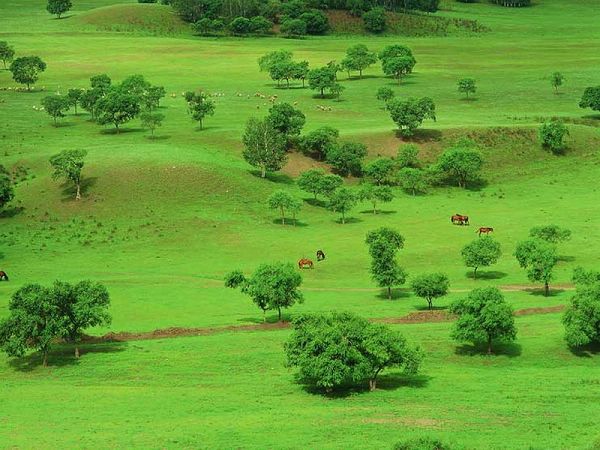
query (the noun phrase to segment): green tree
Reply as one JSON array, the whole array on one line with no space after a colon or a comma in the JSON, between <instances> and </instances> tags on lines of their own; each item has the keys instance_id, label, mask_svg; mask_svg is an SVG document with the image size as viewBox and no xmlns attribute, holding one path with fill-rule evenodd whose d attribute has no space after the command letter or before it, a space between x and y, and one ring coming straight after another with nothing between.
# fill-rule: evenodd
<instances>
[{"instance_id":1,"label":"green tree","mask_svg":"<svg viewBox=\"0 0 600 450\"><path fill-rule=\"evenodd\" d=\"M310 70L308 74L308 80L310 89L320 91L321 98L325 98L325 89L330 90L336 83L336 79L335 72L329 67L325 66L325 67L318 68Z\"/></svg>"},{"instance_id":2,"label":"green tree","mask_svg":"<svg viewBox=\"0 0 600 450\"><path fill-rule=\"evenodd\" d=\"M373 279L379 286L387 289L388 300L392 298L392 287L405 284L407 275L404 269L398 265L396 258L397 251L404 247L404 239L399 233L392 229L384 227L367 233L366 242L369 247L369 252L372 258L370 271Z\"/></svg>"},{"instance_id":3,"label":"green tree","mask_svg":"<svg viewBox=\"0 0 600 450\"><path fill-rule=\"evenodd\" d=\"M306 192L313 194L315 200L317 200L317 196L321 191L321 182L325 175L324 169L310 169L301 173L296 182L300 189Z\"/></svg>"},{"instance_id":4,"label":"green tree","mask_svg":"<svg viewBox=\"0 0 600 450\"><path fill-rule=\"evenodd\" d=\"M263 310L263 321L266 321L266 310L277 310L279 322L282 318L282 310L290 307L297 303L303 303L304 299L302 294L299 290L302 280L301 275L297 272L292 264L286 263L274 263L272 264L263 264L259 266L250 278L246 278L240 271L235 271L227 275L225 279L225 286L232 288L240 288L242 293L249 295L257 306Z\"/></svg>"},{"instance_id":5,"label":"green tree","mask_svg":"<svg viewBox=\"0 0 600 450\"><path fill-rule=\"evenodd\" d=\"M63 14L67 12L72 8L72 4L71 0L48 0L46 10L51 14L56 15L59 20Z\"/></svg>"},{"instance_id":6,"label":"green tree","mask_svg":"<svg viewBox=\"0 0 600 450\"><path fill-rule=\"evenodd\" d=\"M478 179L484 163L484 159L481 153L474 149L460 146L445 150L439 158L434 168L448 179L456 183L460 187L465 188L468 183Z\"/></svg>"},{"instance_id":7,"label":"green tree","mask_svg":"<svg viewBox=\"0 0 600 450\"><path fill-rule=\"evenodd\" d=\"M363 24L366 31L373 33L380 33L384 32L387 26L386 19L386 14L384 8L376 7L362 14Z\"/></svg>"},{"instance_id":8,"label":"green tree","mask_svg":"<svg viewBox=\"0 0 600 450\"><path fill-rule=\"evenodd\" d=\"M474 278L477 278L477 271L479 267L488 267L496 263L499 259L501 255L501 248L500 243L496 241L490 236L483 236L464 246L461 252L463 260L466 266L474 269L473 274Z\"/></svg>"},{"instance_id":9,"label":"green tree","mask_svg":"<svg viewBox=\"0 0 600 450\"><path fill-rule=\"evenodd\" d=\"M414 67L416 63L415 59L411 56L400 56L398 57L387 58L382 61L382 68L385 75L391 76L395 78L398 82L399 85L403 76L412 73Z\"/></svg>"},{"instance_id":10,"label":"green tree","mask_svg":"<svg viewBox=\"0 0 600 450\"><path fill-rule=\"evenodd\" d=\"M285 226L285 220L286 210L294 214L294 223L295 221L295 214L300 210L301 206L301 202L285 190L277 190L271 194L271 195L268 199L269 208L279 210L281 217L281 223Z\"/></svg>"},{"instance_id":11,"label":"green tree","mask_svg":"<svg viewBox=\"0 0 600 450\"><path fill-rule=\"evenodd\" d=\"M337 189L329 196L329 200L328 205L329 209L340 214L342 224L346 224L346 217L347 213L355 207L358 200L356 195L351 189L342 186Z\"/></svg>"},{"instance_id":12,"label":"green tree","mask_svg":"<svg viewBox=\"0 0 600 450\"><path fill-rule=\"evenodd\" d=\"M433 300L446 296L449 290L449 279L444 273L431 273L421 275L414 278L411 284L413 290L417 296L427 300L429 310L433 309Z\"/></svg>"},{"instance_id":13,"label":"green tree","mask_svg":"<svg viewBox=\"0 0 600 450\"><path fill-rule=\"evenodd\" d=\"M397 176L398 182L401 188L406 191L411 193L413 196L421 192L425 192L428 186L427 182L427 178L423 170L418 169L410 167L404 167L398 172Z\"/></svg>"},{"instance_id":14,"label":"green tree","mask_svg":"<svg viewBox=\"0 0 600 450\"><path fill-rule=\"evenodd\" d=\"M95 106L97 122L101 125L112 124L114 125L117 133L120 133L120 126L138 116L141 110L140 99L135 95L124 92L119 89L110 89L108 93L97 101Z\"/></svg>"},{"instance_id":15,"label":"green tree","mask_svg":"<svg viewBox=\"0 0 600 450\"><path fill-rule=\"evenodd\" d=\"M418 99L411 97L405 100L395 98L389 101L386 107L392 119L397 125L400 131L403 136L409 136L413 135L415 130L420 126L425 119L429 118L436 121L435 110L435 106L432 99L425 97Z\"/></svg>"},{"instance_id":16,"label":"green tree","mask_svg":"<svg viewBox=\"0 0 600 450\"><path fill-rule=\"evenodd\" d=\"M254 118L250 118L246 125L245 131L242 139L245 147L243 154L244 159L251 165L260 169L262 178L266 178L266 171L278 171L287 163L286 144L286 140L285 136L275 129L267 119L261 120Z\"/></svg>"},{"instance_id":17,"label":"green tree","mask_svg":"<svg viewBox=\"0 0 600 450\"><path fill-rule=\"evenodd\" d=\"M450 312L458 316L453 328L452 338L460 342L469 341L476 345L483 342L487 343L487 353L491 355L493 340L499 340L510 343L516 339L516 330L512 308L505 300L500 290L494 287L473 289L466 297L451 304Z\"/></svg>"},{"instance_id":18,"label":"green tree","mask_svg":"<svg viewBox=\"0 0 600 450\"><path fill-rule=\"evenodd\" d=\"M363 71L373 64L377 62L377 56L374 52L370 51L366 45L362 44L357 44L347 49L345 58L341 62L341 67L348 72L348 76L350 76L350 72L355 71L359 71L359 78L362 78Z\"/></svg>"},{"instance_id":19,"label":"green tree","mask_svg":"<svg viewBox=\"0 0 600 450\"><path fill-rule=\"evenodd\" d=\"M321 160L325 158L330 149L336 146L339 135L339 131L336 129L329 126L323 126L302 136L299 140L298 145L301 151L305 154Z\"/></svg>"},{"instance_id":20,"label":"green tree","mask_svg":"<svg viewBox=\"0 0 600 450\"><path fill-rule=\"evenodd\" d=\"M377 90L376 95L377 100L384 101L382 102L386 103L395 97L395 92L391 88L384 86L385 87L381 87Z\"/></svg>"},{"instance_id":21,"label":"green tree","mask_svg":"<svg viewBox=\"0 0 600 450\"><path fill-rule=\"evenodd\" d=\"M205 36L222 32L225 27L225 25L223 21L219 19L213 19L205 17L195 22L192 26L192 30L196 33Z\"/></svg>"},{"instance_id":22,"label":"green tree","mask_svg":"<svg viewBox=\"0 0 600 450\"><path fill-rule=\"evenodd\" d=\"M90 78L90 85L92 89L97 89L100 93L100 97L106 94L112 85L112 81L110 77L106 74L98 74Z\"/></svg>"},{"instance_id":23,"label":"green tree","mask_svg":"<svg viewBox=\"0 0 600 450\"><path fill-rule=\"evenodd\" d=\"M14 189L12 180L9 173L4 166L0 164L0 210L4 208L14 197Z\"/></svg>"},{"instance_id":24,"label":"green tree","mask_svg":"<svg viewBox=\"0 0 600 450\"><path fill-rule=\"evenodd\" d=\"M330 88L330 92L333 97L338 101L340 101L341 94L342 94L345 89L346 88L342 85L338 83L334 83L334 85Z\"/></svg>"},{"instance_id":25,"label":"green tree","mask_svg":"<svg viewBox=\"0 0 600 450\"><path fill-rule=\"evenodd\" d=\"M236 17L230 22L228 26L231 33L235 35L242 35L250 33L252 28L252 24L249 18L243 17Z\"/></svg>"},{"instance_id":26,"label":"green tree","mask_svg":"<svg viewBox=\"0 0 600 450\"><path fill-rule=\"evenodd\" d=\"M558 90L560 86L564 83L565 79L562 73L560 72L554 72L551 76L551 84L554 89L555 89L555 93L558 93Z\"/></svg>"},{"instance_id":27,"label":"green tree","mask_svg":"<svg viewBox=\"0 0 600 450\"><path fill-rule=\"evenodd\" d=\"M282 61L292 61L293 56L292 52L285 50L278 50L267 53L259 58L258 61L260 71L270 72L271 68L276 64Z\"/></svg>"},{"instance_id":28,"label":"green tree","mask_svg":"<svg viewBox=\"0 0 600 450\"><path fill-rule=\"evenodd\" d=\"M587 345L600 343L600 272L590 271L586 271L581 268L577 268L574 273L573 279L576 284L576 292L566 310L563 316L562 320L565 327L565 339L570 347L576 348Z\"/></svg>"},{"instance_id":29,"label":"green tree","mask_svg":"<svg viewBox=\"0 0 600 450\"><path fill-rule=\"evenodd\" d=\"M290 61L283 61L275 62L270 68L269 73L272 80L277 81L278 88L282 80L286 80L286 87L289 88L290 86L290 80L294 79L297 74L297 65L294 61L288 60Z\"/></svg>"},{"instance_id":30,"label":"green tree","mask_svg":"<svg viewBox=\"0 0 600 450\"><path fill-rule=\"evenodd\" d=\"M7 63L8 63L12 62L15 54L15 51L13 47L8 44L8 42L4 41L0 41L0 60L2 60L4 67L5 71L7 68Z\"/></svg>"},{"instance_id":31,"label":"green tree","mask_svg":"<svg viewBox=\"0 0 600 450\"><path fill-rule=\"evenodd\" d=\"M535 238L541 239L552 244L557 244L569 240L571 237L571 230L564 228L554 224L543 226L537 226L530 229L529 233L530 237Z\"/></svg>"},{"instance_id":32,"label":"green tree","mask_svg":"<svg viewBox=\"0 0 600 450\"><path fill-rule=\"evenodd\" d=\"M361 187L358 192L358 198L362 201L368 201L372 206L373 213L376 214L378 213L377 206L381 203L389 203L394 199L394 195L391 187L382 185L375 185L368 183L364 183Z\"/></svg>"},{"instance_id":33,"label":"green tree","mask_svg":"<svg viewBox=\"0 0 600 450\"><path fill-rule=\"evenodd\" d=\"M149 86L145 91L142 97L142 102L145 108L150 111L160 107L160 102L161 98L165 97L166 91L163 86Z\"/></svg>"},{"instance_id":34,"label":"green tree","mask_svg":"<svg viewBox=\"0 0 600 450\"><path fill-rule=\"evenodd\" d=\"M56 180L61 178L74 184L76 189L76 200L81 199L81 193L82 171L85 163L84 161L87 151L83 150L67 150L59 153L50 158L50 163L54 171L51 177Z\"/></svg>"},{"instance_id":35,"label":"green tree","mask_svg":"<svg viewBox=\"0 0 600 450\"><path fill-rule=\"evenodd\" d=\"M188 105L188 110L193 120L199 123L200 129L203 130L203 120L208 116L214 115L215 109L215 103L203 92L198 93L190 92L186 92L184 95L186 101Z\"/></svg>"},{"instance_id":36,"label":"green tree","mask_svg":"<svg viewBox=\"0 0 600 450\"><path fill-rule=\"evenodd\" d=\"M554 154L559 154L563 152L565 145L564 140L569 135L569 131L562 121L557 120L553 120L549 122L545 122L540 126L538 135L542 147L550 150Z\"/></svg>"},{"instance_id":37,"label":"green tree","mask_svg":"<svg viewBox=\"0 0 600 450\"><path fill-rule=\"evenodd\" d=\"M418 347L412 347L400 333L381 324L374 324L364 319L349 313L334 313L329 314L313 315L303 315L294 319L292 333L284 346L287 358L287 366L298 368L300 380L315 385L328 391L339 386L367 382L371 391L376 389L378 375L385 369L395 367L402 368L406 376L417 373L423 355Z\"/></svg>"},{"instance_id":38,"label":"green tree","mask_svg":"<svg viewBox=\"0 0 600 450\"><path fill-rule=\"evenodd\" d=\"M306 121L305 115L298 109L289 104L284 102L275 104L270 108L267 118L273 128L288 138L299 135Z\"/></svg>"},{"instance_id":39,"label":"green tree","mask_svg":"<svg viewBox=\"0 0 600 450\"><path fill-rule=\"evenodd\" d=\"M358 176L362 173L362 163L367 153L367 148L364 144L347 142L340 145L330 148L327 154L327 162L330 163L337 173L343 176L353 175Z\"/></svg>"},{"instance_id":40,"label":"green tree","mask_svg":"<svg viewBox=\"0 0 600 450\"><path fill-rule=\"evenodd\" d=\"M476 80L473 78L463 78L458 81L458 92L466 95L466 98L469 98L469 94L475 94L475 93L477 89L476 84Z\"/></svg>"},{"instance_id":41,"label":"green tree","mask_svg":"<svg viewBox=\"0 0 600 450\"><path fill-rule=\"evenodd\" d=\"M579 104L579 108L590 108L594 111L600 111L600 86L596 86L594 87L588 87L585 89Z\"/></svg>"},{"instance_id":42,"label":"green tree","mask_svg":"<svg viewBox=\"0 0 600 450\"><path fill-rule=\"evenodd\" d=\"M250 19L250 32L261 35L268 34L272 31L273 26L273 22L262 16L255 16Z\"/></svg>"},{"instance_id":43,"label":"green tree","mask_svg":"<svg viewBox=\"0 0 600 450\"><path fill-rule=\"evenodd\" d=\"M38 56L27 56L25 57L20 57L13 60L9 68L15 81L21 84L25 84L28 90L31 90L31 85L35 84L39 78L39 74L45 71L47 65Z\"/></svg>"},{"instance_id":44,"label":"green tree","mask_svg":"<svg viewBox=\"0 0 600 450\"><path fill-rule=\"evenodd\" d=\"M161 126L165 116L162 114L149 111L141 113L140 117L143 127L151 131L151 137L154 138L154 133L155 129Z\"/></svg>"},{"instance_id":45,"label":"green tree","mask_svg":"<svg viewBox=\"0 0 600 450\"><path fill-rule=\"evenodd\" d=\"M83 92L80 100L80 104L83 109L91 113L92 119L96 119L97 107L98 102L104 94L102 93L101 89L97 88L91 88Z\"/></svg>"},{"instance_id":46,"label":"green tree","mask_svg":"<svg viewBox=\"0 0 600 450\"><path fill-rule=\"evenodd\" d=\"M319 184L320 189L319 194L320 194L328 198L330 198L336 191L339 188L343 185L343 180L340 176L333 174L326 174L321 180Z\"/></svg>"},{"instance_id":47,"label":"green tree","mask_svg":"<svg viewBox=\"0 0 600 450\"><path fill-rule=\"evenodd\" d=\"M411 49L405 46L397 44L387 46L382 50L381 50L378 56L381 61L391 58L401 57L408 56L413 57L413 53L412 53Z\"/></svg>"},{"instance_id":48,"label":"green tree","mask_svg":"<svg viewBox=\"0 0 600 450\"><path fill-rule=\"evenodd\" d=\"M61 335L65 340L75 346L75 357L80 358L79 345L85 329L98 326L108 326L111 322L111 316L108 311L110 304L110 299L108 291L102 284L87 280L74 284L56 281L49 291L52 301L58 308L58 312L62 318Z\"/></svg>"},{"instance_id":49,"label":"green tree","mask_svg":"<svg viewBox=\"0 0 600 450\"><path fill-rule=\"evenodd\" d=\"M393 160L389 158L378 158L373 160L366 165L363 170L363 175L369 180L378 185L390 183L395 169Z\"/></svg>"},{"instance_id":50,"label":"green tree","mask_svg":"<svg viewBox=\"0 0 600 450\"><path fill-rule=\"evenodd\" d=\"M68 90L66 97L68 102L69 107L74 107L75 113L76 116L77 114L77 108L80 103L82 98L85 91L84 89L77 88L73 88Z\"/></svg>"},{"instance_id":51,"label":"green tree","mask_svg":"<svg viewBox=\"0 0 600 450\"><path fill-rule=\"evenodd\" d=\"M299 19L305 22L306 26L306 33L310 35L321 35L326 33L329 29L329 24L328 19L324 12L317 9L312 9L305 12L300 15Z\"/></svg>"},{"instance_id":52,"label":"green tree","mask_svg":"<svg viewBox=\"0 0 600 450\"><path fill-rule=\"evenodd\" d=\"M528 279L533 282L543 282L544 286L544 295L549 296L549 284L553 277L553 271L558 261L558 257L556 251L556 247L552 244L540 239L530 239L519 243L516 248L515 256L521 267L527 271Z\"/></svg>"},{"instance_id":53,"label":"green tree","mask_svg":"<svg viewBox=\"0 0 600 450\"><path fill-rule=\"evenodd\" d=\"M54 126L58 126L57 119L60 118L65 117L65 113L69 110L69 102L68 98L57 95L53 95L51 96L47 96L42 99L41 103L48 115L53 118Z\"/></svg>"},{"instance_id":54,"label":"green tree","mask_svg":"<svg viewBox=\"0 0 600 450\"><path fill-rule=\"evenodd\" d=\"M307 26L306 22L300 19L288 19L283 21L280 27L280 32L288 37L296 37L303 36L307 34Z\"/></svg>"},{"instance_id":55,"label":"green tree","mask_svg":"<svg viewBox=\"0 0 600 450\"><path fill-rule=\"evenodd\" d=\"M416 145L412 144L407 144L400 146L397 153L396 160L399 168L420 168L420 163L418 157L419 153L419 149Z\"/></svg>"}]
</instances>

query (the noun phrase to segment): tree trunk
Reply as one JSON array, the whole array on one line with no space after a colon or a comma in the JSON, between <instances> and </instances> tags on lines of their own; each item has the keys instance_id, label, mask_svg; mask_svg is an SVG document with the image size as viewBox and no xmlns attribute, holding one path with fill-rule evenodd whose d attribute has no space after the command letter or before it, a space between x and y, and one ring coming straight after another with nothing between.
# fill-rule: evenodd
<instances>
[{"instance_id":1,"label":"tree trunk","mask_svg":"<svg viewBox=\"0 0 600 450\"><path fill-rule=\"evenodd\" d=\"M79 347L76 344L75 349L75 357L78 358L80 357Z\"/></svg>"},{"instance_id":2,"label":"tree trunk","mask_svg":"<svg viewBox=\"0 0 600 450\"><path fill-rule=\"evenodd\" d=\"M278 308L278 321L282 322L281 321L282 317L281 311L281 309L279 306Z\"/></svg>"},{"instance_id":3,"label":"tree trunk","mask_svg":"<svg viewBox=\"0 0 600 450\"><path fill-rule=\"evenodd\" d=\"M57 124L57 118L55 115L53 118L54 122L54 125L56 128Z\"/></svg>"},{"instance_id":4,"label":"tree trunk","mask_svg":"<svg viewBox=\"0 0 600 450\"><path fill-rule=\"evenodd\" d=\"M474 278L477 278L477 271L478 267L475 267L474 270Z\"/></svg>"},{"instance_id":5,"label":"tree trunk","mask_svg":"<svg viewBox=\"0 0 600 450\"><path fill-rule=\"evenodd\" d=\"M321 98L324 98L324 88L321 88Z\"/></svg>"},{"instance_id":6,"label":"tree trunk","mask_svg":"<svg viewBox=\"0 0 600 450\"><path fill-rule=\"evenodd\" d=\"M281 205L280 209L282 221L282 225L285 225L285 217L283 205L282 207Z\"/></svg>"},{"instance_id":7,"label":"tree trunk","mask_svg":"<svg viewBox=\"0 0 600 450\"><path fill-rule=\"evenodd\" d=\"M392 299L391 286L388 286L387 289L388 295L388 299L392 300L390 299Z\"/></svg>"},{"instance_id":8,"label":"tree trunk","mask_svg":"<svg viewBox=\"0 0 600 450\"><path fill-rule=\"evenodd\" d=\"M345 224L345 215L342 211L342 224Z\"/></svg>"},{"instance_id":9,"label":"tree trunk","mask_svg":"<svg viewBox=\"0 0 600 450\"><path fill-rule=\"evenodd\" d=\"M549 296L549 283L547 282L545 282L544 287L544 294L546 297Z\"/></svg>"},{"instance_id":10,"label":"tree trunk","mask_svg":"<svg viewBox=\"0 0 600 450\"><path fill-rule=\"evenodd\" d=\"M429 308L427 309L431 310L432 308L432 299L428 298L427 300L428 302L428 306Z\"/></svg>"},{"instance_id":11,"label":"tree trunk","mask_svg":"<svg viewBox=\"0 0 600 450\"><path fill-rule=\"evenodd\" d=\"M261 166L261 178L265 178L266 176L266 168L265 166Z\"/></svg>"},{"instance_id":12,"label":"tree trunk","mask_svg":"<svg viewBox=\"0 0 600 450\"><path fill-rule=\"evenodd\" d=\"M289 79L286 79L287 89L289 89Z\"/></svg>"},{"instance_id":13,"label":"tree trunk","mask_svg":"<svg viewBox=\"0 0 600 450\"><path fill-rule=\"evenodd\" d=\"M43 359L42 357L43 366L46 367L48 366L48 352L47 350L43 350Z\"/></svg>"},{"instance_id":14,"label":"tree trunk","mask_svg":"<svg viewBox=\"0 0 600 450\"><path fill-rule=\"evenodd\" d=\"M369 382L369 390L372 391L376 390L376 379L370 379Z\"/></svg>"},{"instance_id":15,"label":"tree trunk","mask_svg":"<svg viewBox=\"0 0 600 450\"><path fill-rule=\"evenodd\" d=\"M266 323L266 311L267 310L263 309L263 323Z\"/></svg>"},{"instance_id":16,"label":"tree trunk","mask_svg":"<svg viewBox=\"0 0 600 450\"><path fill-rule=\"evenodd\" d=\"M77 103L75 103L74 106L75 111L75 115L78 115L77 108Z\"/></svg>"},{"instance_id":17,"label":"tree trunk","mask_svg":"<svg viewBox=\"0 0 600 450\"><path fill-rule=\"evenodd\" d=\"M488 347L487 351L488 355L491 355L492 353L492 338L490 334L488 337Z\"/></svg>"},{"instance_id":18,"label":"tree trunk","mask_svg":"<svg viewBox=\"0 0 600 450\"><path fill-rule=\"evenodd\" d=\"M118 125L116 122L115 125L117 134L120 134L120 130Z\"/></svg>"},{"instance_id":19,"label":"tree trunk","mask_svg":"<svg viewBox=\"0 0 600 450\"><path fill-rule=\"evenodd\" d=\"M373 213L376 214L377 214L376 205L376 203L373 203Z\"/></svg>"},{"instance_id":20,"label":"tree trunk","mask_svg":"<svg viewBox=\"0 0 600 450\"><path fill-rule=\"evenodd\" d=\"M81 184L82 183L78 182L76 184L76 200L80 200L81 198Z\"/></svg>"},{"instance_id":21,"label":"tree trunk","mask_svg":"<svg viewBox=\"0 0 600 450\"><path fill-rule=\"evenodd\" d=\"M362 79L362 69L360 69L359 72L359 79Z\"/></svg>"}]
</instances>

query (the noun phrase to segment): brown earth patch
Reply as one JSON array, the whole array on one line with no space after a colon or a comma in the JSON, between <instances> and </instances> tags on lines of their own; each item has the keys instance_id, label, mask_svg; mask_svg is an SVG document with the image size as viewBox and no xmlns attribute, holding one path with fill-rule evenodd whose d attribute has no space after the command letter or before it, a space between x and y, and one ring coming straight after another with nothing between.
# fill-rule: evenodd
<instances>
[{"instance_id":1,"label":"brown earth patch","mask_svg":"<svg viewBox=\"0 0 600 450\"><path fill-rule=\"evenodd\" d=\"M514 314L516 316L533 315L538 314L548 314L561 312L565 310L565 305L555 305L557 306L545 307L540 307L526 308L515 311Z\"/></svg>"}]
</instances>

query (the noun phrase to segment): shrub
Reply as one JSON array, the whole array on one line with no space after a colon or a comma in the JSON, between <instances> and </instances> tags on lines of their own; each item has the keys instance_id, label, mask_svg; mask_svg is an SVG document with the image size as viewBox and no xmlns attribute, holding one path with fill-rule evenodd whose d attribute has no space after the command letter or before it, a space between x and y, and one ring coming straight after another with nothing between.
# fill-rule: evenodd
<instances>
[{"instance_id":1,"label":"shrub","mask_svg":"<svg viewBox=\"0 0 600 450\"><path fill-rule=\"evenodd\" d=\"M271 31L273 27L273 23L269 20L262 16L254 16L250 21L250 28L253 33L260 34L267 34Z\"/></svg>"},{"instance_id":2,"label":"shrub","mask_svg":"<svg viewBox=\"0 0 600 450\"><path fill-rule=\"evenodd\" d=\"M300 19L286 19L282 24L280 29L283 34L289 37L294 37L306 35L307 31L307 27L306 22Z\"/></svg>"},{"instance_id":3,"label":"shrub","mask_svg":"<svg viewBox=\"0 0 600 450\"><path fill-rule=\"evenodd\" d=\"M317 10L311 10L300 15L299 19L305 22L306 26L306 33L312 35L318 35L325 34L329 29L329 24L327 16L321 11Z\"/></svg>"},{"instance_id":4,"label":"shrub","mask_svg":"<svg viewBox=\"0 0 600 450\"><path fill-rule=\"evenodd\" d=\"M369 32L376 33L380 33L385 31L387 25L386 22L386 16L384 8L374 8L362 15L363 22L365 30Z\"/></svg>"},{"instance_id":5,"label":"shrub","mask_svg":"<svg viewBox=\"0 0 600 450\"><path fill-rule=\"evenodd\" d=\"M550 150L554 154L560 154L564 149L564 138L570 134L566 126L560 121L554 121L541 124L539 131L539 139L542 146L543 147Z\"/></svg>"},{"instance_id":6,"label":"shrub","mask_svg":"<svg viewBox=\"0 0 600 450\"><path fill-rule=\"evenodd\" d=\"M230 31L234 34L241 35L250 33L252 30L252 24L250 20L244 17L237 17L230 22L229 27Z\"/></svg>"}]
</instances>

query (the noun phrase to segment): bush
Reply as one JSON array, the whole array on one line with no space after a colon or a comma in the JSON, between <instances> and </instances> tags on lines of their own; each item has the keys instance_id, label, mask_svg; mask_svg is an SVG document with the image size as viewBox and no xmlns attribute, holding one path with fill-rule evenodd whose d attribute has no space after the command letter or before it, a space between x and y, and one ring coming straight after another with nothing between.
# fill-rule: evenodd
<instances>
[{"instance_id":1,"label":"bush","mask_svg":"<svg viewBox=\"0 0 600 450\"><path fill-rule=\"evenodd\" d=\"M542 147L550 150L554 154L559 154L563 152L564 148L564 138L570 134L566 126L561 121L553 121L551 122L542 124L539 130L539 137Z\"/></svg>"},{"instance_id":2,"label":"bush","mask_svg":"<svg viewBox=\"0 0 600 450\"><path fill-rule=\"evenodd\" d=\"M380 33L385 31L387 25L386 22L386 16L384 8L374 8L369 11L363 14L362 17L365 30L369 32L376 33Z\"/></svg>"},{"instance_id":3,"label":"bush","mask_svg":"<svg viewBox=\"0 0 600 450\"><path fill-rule=\"evenodd\" d=\"M301 15L307 11L306 5L303 1L299 0L291 0L281 4L281 13L285 16L290 19L298 19Z\"/></svg>"},{"instance_id":4,"label":"bush","mask_svg":"<svg viewBox=\"0 0 600 450\"><path fill-rule=\"evenodd\" d=\"M317 10L311 10L300 15L299 19L306 23L306 33L312 35L318 35L325 34L329 29L329 24L327 16L321 11Z\"/></svg>"},{"instance_id":5,"label":"bush","mask_svg":"<svg viewBox=\"0 0 600 450\"><path fill-rule=\"evenodd\" d=\"M138 0L138 3L157 3L157 0Z\"/></svg>"},{"instance_id":6,"label":"bush","mask_svg":"<svg viewBox=\"0 0 600 450\"><path fill-rule=\"evenodd\" d=\"M282 24L280 30L283 34L290 37L306 35L307 31L307 27L306 22L300 19L286 19Z\"/></svg>"},{"instance_id":7,"label":"bush","mask_svg":"<svg viewBox=\"0 0 600 450\"><path fill-rule=\"evenodd\" d=\"M343 176L353 175L356 176L360 176L362 172L362 164L364 159L367 154L367 148L364 144L358 143L346 143L329 149L327 156L327 160L338 173Z\"/></svg>"},{"instance_id":8,"label":"bush","mask_svg":"<svg viewBox=\"0 0 600 450\"><path fill-rule=\"evenodd\" d=\"M225 26L224 22L219 19L215 19L203 18L198 21L192 25L192 28L195 33L202 35L208 35L214 33L222 32Z\"/></svg>"},{"instance_id":9,"label":"bush","mask_svg":"<svg viewBox=\"0 0 600 450\"><path fill-rule=\"evenodd\" d=\"M252 30L252 24L250 20L244 17L237 17L229 23L229 28L232 33L238 35L249 34Z\"/></svg>"},{"instance_id":10,"label":"bush","mask_svg":"<svg viewBox=\"0 0 600 450\"><path fill-rule=\"evenodd\" d=\"M439 440L426 437L414 439L398 443L394 446L394 450L451 450L451 447L440 441Z\"/></svg>"},{"instance_id":11,"label":"bush","mask_svg":"<svg viewBox=\"0 0 600 450\"><path fill-rule=\"evenodd\" d=\"M252 33L261 34L267 34L271 31L273 27L273 23L265 17L261 16L256 16L250 19L250 25Z\"/></svg>"}]
</instances>

